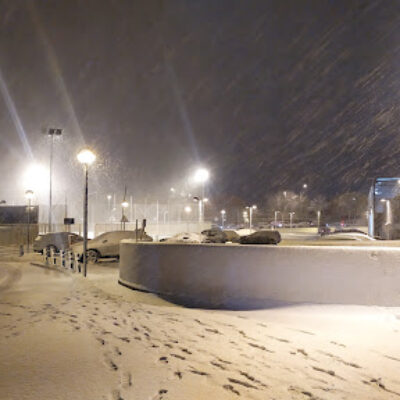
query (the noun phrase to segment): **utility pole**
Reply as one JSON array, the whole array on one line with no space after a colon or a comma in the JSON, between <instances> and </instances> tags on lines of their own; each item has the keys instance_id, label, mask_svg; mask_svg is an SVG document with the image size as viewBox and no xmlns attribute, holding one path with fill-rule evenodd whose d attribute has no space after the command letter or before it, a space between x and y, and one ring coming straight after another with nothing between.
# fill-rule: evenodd
<instances>
[{"instance_id":1,"label":"utility pole","mask_svg":"<svg viewBox=\"0 0 400 400\"><path fill-rule=\"evenodd\" d=\"M52 233L52 186L53 164L53 154L54 140L54 136L61 136L62 134L62 129L58 128L49 128L48 130L48 134L51 138L50 143L50 161L49 182L49 204L48 225L48 231Z\"/></svg>"},{"instance_id":2,"label":"utility pole","mask_svg":"<svg viewBox=\"0 0 400 400\"><path fill-rule=\"evenodd\" d=\"M289 225L291 230L293 226L293 217L295 213L296 212L289 212L289 217L290 222Z\"/></svg>"},{"instance_id":3,"label":"utility pole","mask_svg":"<svg viewBox=\"0 0 400 400\"><path fill-rule=\"evenodd\" d=\"M88 172L89 166L96 160L96 156L93 152L88 149L83 149L78 153L77 157L79 162L83 165L84 169L84 174L83 211L83 233L84 237L83 246L83 276L86 277L87 273L87 252L88 230Z\"/></svg>"},{"instance_id":4,"label":"utility pole","mask_svg":"<svg viewBox=\"0 0 400 400\"><path fill-rule=\"evenodd\" d=\"M245 208L249 210L249 230L253 229L252 228L253 222L253 211L257 209L257 206L255 205L251 205L253 206L248 206Z\"/></svg>"},{"instance_id":5,"label":"utility pole","mask_svg":"<svg viewBox=\"0 0 400 400\"><path fill-rule=\"evenodd\" d=\"M32 190L27 190L25 193L25 197L26 197L28 201L27 220L27 251L29 254L30 248L30 219L31 201L32 199L34 194Z\"/></svg>"}]
</instances>

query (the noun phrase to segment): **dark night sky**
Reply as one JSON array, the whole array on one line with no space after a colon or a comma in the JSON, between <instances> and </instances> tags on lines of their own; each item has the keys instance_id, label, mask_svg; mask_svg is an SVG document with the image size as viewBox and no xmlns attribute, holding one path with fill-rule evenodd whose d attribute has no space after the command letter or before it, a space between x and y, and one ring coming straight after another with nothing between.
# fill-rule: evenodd
<instances>
[{"instance_id":1,"label":"dark night sky","mask_svg":"<svg viewBox=\"0 0 400 400\"><path fill-rule=\"evenodd\" d=\"M124 182L149 194L162 191L186 176L191 166L202 163L212 169L214 194L234 194L249 200L256 200L273 191L287 189L298 190L303 182L307 182L312 192L330 195L350 190L366 190L374 175L400 175L399 82L400 72L400 2L396 0L373 1L325 0L262 1L210 0L205 1L57 0L26 1L22 0L0 0L0 71L36 158L43 157L43 136L40 132L44 125L54 124L65 128L65 149L73 151L85 142L94 147L109 168L107 176L98 177L122 186ZM28 158L5 100L4 84L0 101L0 174L14 177L9 165L22 165Z\"/></svg>"}]
</instances>

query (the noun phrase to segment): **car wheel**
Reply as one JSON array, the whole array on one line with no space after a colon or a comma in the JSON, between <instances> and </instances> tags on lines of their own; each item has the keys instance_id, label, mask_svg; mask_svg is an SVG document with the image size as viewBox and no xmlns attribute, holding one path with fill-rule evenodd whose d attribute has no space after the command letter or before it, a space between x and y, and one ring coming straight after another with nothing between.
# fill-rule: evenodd
<instances>
[{"instance_id":1,"label":"car wheel","mask_svg":"<svg viewBox=\"0 0 400 400\"><path fill-rule=\"evenodd\" d=\"M87 254L87 261L93 263L97 263L97 262L99 258L99 254L96 250L92 249L88 250L86 254Z\"/></svg>"}]
</instances>

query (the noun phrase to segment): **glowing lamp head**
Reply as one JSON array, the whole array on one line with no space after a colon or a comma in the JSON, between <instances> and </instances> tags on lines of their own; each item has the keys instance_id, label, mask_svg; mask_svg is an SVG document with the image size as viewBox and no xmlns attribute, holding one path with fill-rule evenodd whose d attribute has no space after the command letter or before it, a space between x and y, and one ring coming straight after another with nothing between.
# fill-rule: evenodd
<instances>
[{"instance_id":1,"label":"glowing lamp head","mask_svg":"<svg viewBox=\"0 0 400 400\"><path fill-rule=\"evenodd\" d=\"M209 171L203 168L198 168L200 169L197 169L194 175L194 181L198 183L205 183L209 178Z\"/></svg>"},{"instance_id":2,"label":"glowing lamp head","mask_svg":"<svg viewBox=\"0 0 400 400\"><path fill-rule=\"evenodd\" d=\"M307 189L308 185L307 184L303 184L303 188L306 189Z\"/></svg>"},{"instance_id":3,"label":"glowing lamp head","mask_svg":"<svg viewBox=\"0 0 400 400\"><path fill-rule=\"evenodd\" d=\"M33 199L34 193L32 190L27 190L25 193L25 195L26 199L31 200Z\"/></svg>"},{"instance_id":4,"label":"glowing lamp head","mask_svg":"<svg viewBox=\"0 0 400 400\"><path fill-rule=\"evenodd\" d=\"M42 165L38 164L32 164L28 165L22 176L21 183L21 187L24 189L29 188L37 194L40 195L44 194L48 190L49 172L47 168Z\"/></svg>"},{"instance_id":5,"label":"glowing lamp head","mask_svg":"<svg viewBox=\"0 0 400 400\"><path fill-rule=\"evenodd\" d=\"M184 209L184 210L188 215L192 210L190 206L186 206Z\"/></svg>"},{"instance_id":6,"label":"glowing lamp head","mask_svg":"<svg viewBox=\"0 0 400 400\"><path fill-rule=\"evenodd\" d=\"M224 209L220 211L221 215L225 215L226 213L226 211Z\"/></svg>"},{"instance_id":7,"label":"glowing lamp head","mask_svg":"<svg viewBox=\"0 0 400 400\"><path fill-rule=\"evenodd\" d=\"M122 207L124 208L128 208L129 204L127 201L123 201L121 204Z\"/></svg>"},{"instance_id":8,"label":"glowing lamp head","mask_svg":"<svg viewBox=\"0 0 400 400\"><path fill-rule=\"evenodd\" d=\"M110 195L107 195L107 199L110 200L111 200L112 196L113 195L108 194Z\"/></svg>"},{"instance_id":9,"label":"glowing lamp head","mask_svg":"<svg viewBox=\"0 0 400 400\"><path fill-rule=\"evenodd\" d=\"M96 160L96 156L91 150L87 149L83 149L78 153L77 158L80 163L86 165L90 165Z\"/></svg>"}]
</instances>

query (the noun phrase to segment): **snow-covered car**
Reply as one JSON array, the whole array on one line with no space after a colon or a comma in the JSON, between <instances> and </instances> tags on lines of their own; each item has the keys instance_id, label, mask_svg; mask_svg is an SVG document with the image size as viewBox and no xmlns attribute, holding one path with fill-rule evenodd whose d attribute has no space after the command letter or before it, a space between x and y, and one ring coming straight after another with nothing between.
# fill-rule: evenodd
<instances>
[{"instance_id":1,"label":"snow-covered car","mask_svg":"<svg viewBox=\"0 0 400 400\"><path fill-rule=\"evenodd\" d=\"M54 233L39 234L35 239L33 243L33 251L42 253L46 250L48 251L52 250L56 252L69 249L71 245L82 242L83 238L75 233L65 232L52 232Z\"/></svg>"},{"instance_id":2,"label":"snow-covered car","mask_svg":"<svg viewBox=\"0 0 400 400\"><path fill-rule=\"evenodd\" d=\"M254 229L245 228L241 228L241 229L236 230L236 233L240 236L244 236L249 235L257 231Z\"/></svg>"},{"instance_id":3,"label":"snow-covered car","mask_svg":"<svg viewBox=\"0 0 400 400\"><path fill-rule=\"evenodd\" d=\"M163 240L163 242L172 243L202 243L206 241L206 237L203 235L196 233L189 233L185 232L183 233L179 233L174 236L167 239Z\"/></svg>"},{"instance_id":4,"label":"snow-covered car","mask_svg":"<svg viewBox=\"0 0 400 400\"><path fill-rule=\"evenodd\" d=\"M213 227L210 229L208 229L201 232L201 234L205 236L205 242L208 243L224 243L228 241L228 237L226 233L224 231L217 227Z\"/></svg>"},{"instance_id":5,"label":"snow-covered car","mask_svg":"<svg viewBox=\"0 0 400 400\"><path fill-rule=\"evenodd\" d=\"M344 240L363 241L374 241L375 239L360 231L347 231L349 232L342 231L338 231L336 232L328 233L321 236L320 241L325 241L336 240L340 241Z\"/></svg>"},{"instance_id":6,"label":"snow-covered car","mask_svg":"<svg viewBox=\"0 0 400 400\"><path fill-rule=\"evenodd\" d=\"M131 239L143 242L150 242L153 240L151 236L147 235L142 229L138 229L138 231L116 231L104 233L88 241L87 248L87 258L89 262L97 262L99 258L119 258L120 250L120 241L126 239ZM75 245L71 246L73 253L78 255L81 260L83 257L83 242Z\"/></svg>"}]
</instances>

